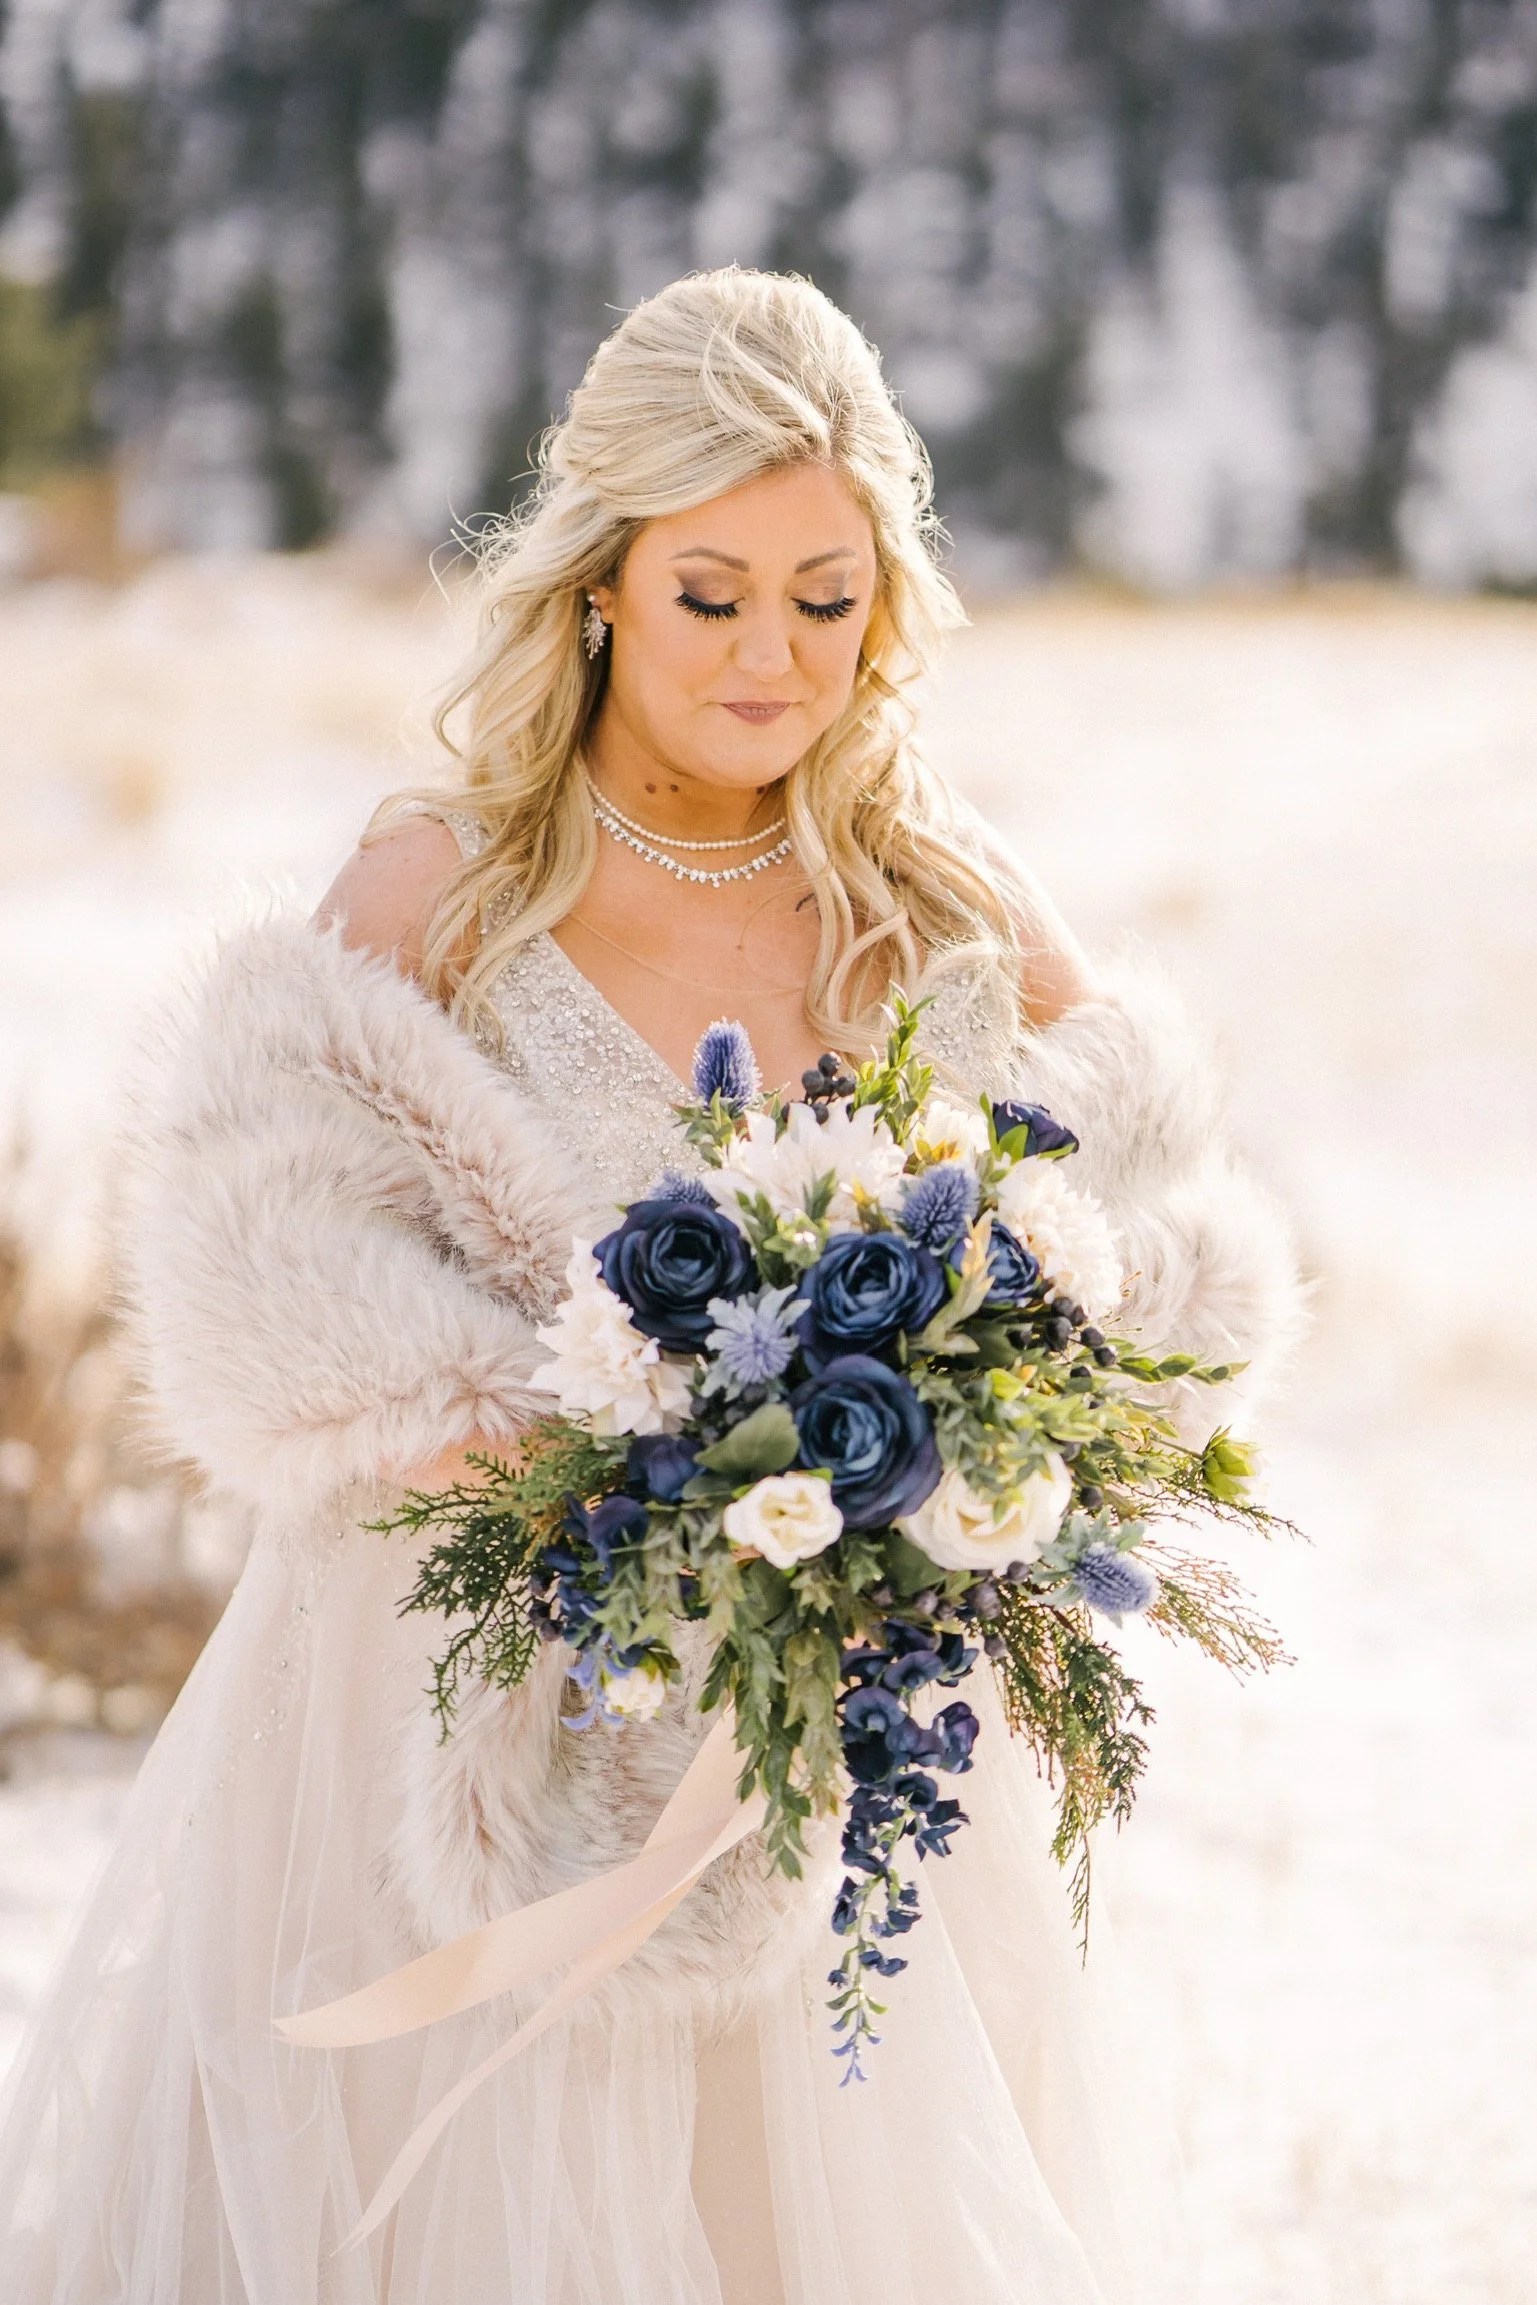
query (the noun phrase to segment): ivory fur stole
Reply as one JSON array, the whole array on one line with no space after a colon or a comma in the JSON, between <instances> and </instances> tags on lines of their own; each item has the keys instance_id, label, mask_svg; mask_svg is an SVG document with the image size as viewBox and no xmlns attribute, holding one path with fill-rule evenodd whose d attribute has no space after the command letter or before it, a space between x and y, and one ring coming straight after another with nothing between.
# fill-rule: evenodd
<instances>
[{"instance_id":1,"label":"ivory fur stole","mask_svg":"<svg viewBox=\"0 0 1537 2305\"><path fill-rule=\"evenodd\" d=\"M230 933L162 1016L147 1052L125 1145L121 1262L125 1313L161 1445L297 1543L360 1489L375 1491L476 1432L507 1440L548 1401L527 1383L541 1352L532 1332L558 1301L572 1226L568 1198L537 1113L510 1080L412 981L289 913ZM1125 1317L1152 1340L1251 1362L1251 1395L1297 1331L1298 1292L1284 1223L1229 1151L1211 1075L1169 993L1141 970L1107 977L1105 994L1022 1041L1003 1091L1044 1102L1082 1137L1072 1175L1102 1197L1132 1278ZM442 1744L425 1703L410 1714L394 1761L398 1817L379 1880L416 1947L443 1939L635 1854L706 1726L692 1703L706 1659L687 1653L688 1683L653 1721L613 1736L564 1732L561 1654L552 1644L520 1691L475 1690ZM756 1836L719 1863L602 1999L665 1994L720 2023L825 1924L836 1839L824 1830L806 1883L768 1877ZM1212 1397L1187 1386L1170 1404L1190 1439L1216 1422Z\"/></svg>"}]
</instances>

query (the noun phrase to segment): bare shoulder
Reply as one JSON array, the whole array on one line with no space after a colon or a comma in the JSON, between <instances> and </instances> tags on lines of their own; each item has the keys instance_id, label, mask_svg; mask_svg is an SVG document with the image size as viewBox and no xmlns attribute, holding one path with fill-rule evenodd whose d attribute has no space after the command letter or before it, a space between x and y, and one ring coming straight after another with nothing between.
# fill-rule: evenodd
<instances>
[{"instance_id":1,"label":"bare shoulder","mask_svg":"<svg viewBox=\"0 0 1537 2305\"><path fill-rule=\"evenodd\" d=\"M418 812L359 846L344 864L313 915L315 927L326 928L339 923L344 944L394 960L404 973L419 978L426 934L443 889L461 861L460 847L448 826L434 816Z\"/></svg>"}]
</instances>

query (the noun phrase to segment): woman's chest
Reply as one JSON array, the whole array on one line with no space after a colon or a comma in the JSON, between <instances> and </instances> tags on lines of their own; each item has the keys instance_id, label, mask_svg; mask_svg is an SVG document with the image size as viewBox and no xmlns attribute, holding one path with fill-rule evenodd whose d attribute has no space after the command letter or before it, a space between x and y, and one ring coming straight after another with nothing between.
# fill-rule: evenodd
<instances>
[{"instance_id":1,"label":"woman's chest","mask_svg":"<svg viewBox=\"0 0 1537 2305\"><path fill-rule=\"evenodd\" d=\"M826 1045L807 1017L806 996L821 936L812 892L798 867L719 887L656 886L653 869L605 848L578 905L552 932L554 940L604 999L661 1058L671 1074L686 1082L698 1038L723 1015L741 1023L751 1039L765 1087L799 1095L802 1076Z\"/></svg>"},{"instance_id":2,"label":"woman's chest","mask_svg":"<svg viewBox=\"0 0 1537 2305\"><path fill-rule=\"evenodd\" d=\"M566 1170L573 1205L586 1223L606 1228L616 1205L641 1196L665 1168L697 1171L700 1157L684 1138L676 1108L690 1093L683 1076L607 998L551 936L540 933L518 948L493 990L504 1037L498 1060L538 1113ZM952 1092L970 1097L1002 1079L1009 1037L1007 1019L985 983L963 971L934 986L919 1043ZM723 1013L724 1003L709 1008L704 1023Z\"/></svg>"}]
</instances>

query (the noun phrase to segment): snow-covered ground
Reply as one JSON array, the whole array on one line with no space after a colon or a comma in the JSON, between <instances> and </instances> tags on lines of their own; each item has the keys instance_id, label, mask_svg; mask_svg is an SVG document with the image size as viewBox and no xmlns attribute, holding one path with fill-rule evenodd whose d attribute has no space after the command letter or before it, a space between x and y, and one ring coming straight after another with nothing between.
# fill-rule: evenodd
<instances>
[{"instance_id":1,"label":"snow-covered ground","mask_svg":"<svg viewBox=\"0 0 1537 2305\"><path fill-rule=\"evenodd\" d=\"M1537 2245L1537 1923L1532 1477L1537 1446L1537 1219L1528 1149L1537 1126L1537 617L1523 604L1454 604L1370 593L1153 608L1069 595L990 612L958 644L929 709L929 749L1006 827L1091 945L1132 937L1163 960L1220 1043L1241 1138L1292 1208L1315 1287L1315 1330L1268 1437L1273 1500L1315 1539L1245 1559L1299 1661L1257 1689L1137 1640L1159 1711L1152 1775L1134 1826L1108 1854L1104 1880L1181 2113L1202 2262L1198 2305L1492 2305L1529 2297ZM376 795L425 755L419 699L452 657L451 619L436 596L316 560L156 568L119 594L44 587L1 603L0 1095L26 1099L49 1183L35 1215L73 1255L129 1013L244 877L320 890ZM79 1740L39 1747L0 1799L0 2057L9 2048L111 1827L132 1756Z\"/></svg>"}]
</instances>

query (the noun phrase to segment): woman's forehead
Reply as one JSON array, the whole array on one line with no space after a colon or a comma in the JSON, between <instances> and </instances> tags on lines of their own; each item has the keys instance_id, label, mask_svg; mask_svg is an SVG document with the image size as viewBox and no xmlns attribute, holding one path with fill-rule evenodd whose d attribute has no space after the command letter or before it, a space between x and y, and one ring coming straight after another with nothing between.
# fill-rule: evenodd
<instances>
[{"instance_id":1,"label":"woman's forehead","mask_svg":"<svg viewBox=\"0 0 1537 2305\"><path fill-rule=\"evenodd\" d=\"M662 562L695 560L744 574L770 562L800 575L815 568L870 559L875 548L870 520L842 475L824 464L807 464L763 474L695 507L655 518L640 531L647 558Z\"/></svg>"}]
</instances>

